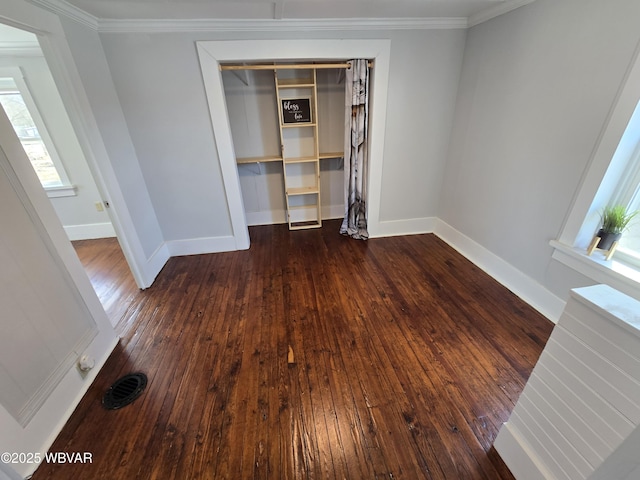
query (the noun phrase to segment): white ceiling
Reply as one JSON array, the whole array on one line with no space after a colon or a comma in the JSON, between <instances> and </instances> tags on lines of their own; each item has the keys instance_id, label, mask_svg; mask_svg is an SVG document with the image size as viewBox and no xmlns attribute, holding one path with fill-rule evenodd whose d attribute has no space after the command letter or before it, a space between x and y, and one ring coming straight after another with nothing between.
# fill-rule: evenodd
<instances>
[{"instance_id":1,"label":"white ceiling","mask_svg":"<svg viewBox=\"0 0 640 480\"><path fill-rule=\"evenodd\" d=\"M484 17L490 18L531 2L532 0L275 0L80 0L56 0L57 2L70 4L98 19L160 19L167 20L174 19L261 20L346 19L469 19Z\"/></svg>"}]
</instances>

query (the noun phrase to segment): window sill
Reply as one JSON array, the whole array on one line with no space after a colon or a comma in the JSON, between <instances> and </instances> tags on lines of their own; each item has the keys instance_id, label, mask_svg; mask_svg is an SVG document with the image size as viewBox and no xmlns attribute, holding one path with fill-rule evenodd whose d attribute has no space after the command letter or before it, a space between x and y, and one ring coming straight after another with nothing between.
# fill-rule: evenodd
<instances>
[{"instance_id":1,"label":"window sill","mask_svg":"<svg viewBox=\"0 0 640 480\"><path fill-rule=\"evenodd\" d=\"M45 187L45 190L49 198L69 197L73 196L77 196L77 187L74 185L64 185L66 186L49 187Z\"/></svg>"},{"instance_id":2,"label":"window sill","mask_svg":"<svg viewBox=\"0 0 640 480\"><path fill-rule=\"evenodd\" d=\"M602 253L596 250L591 256L588 256L585 249L572 247L554 240L549 243L555 249L552 258L569 267L597 283L609 285L618 290L640 300L640 270L614 259L607 261Z\"/></svg>"}]
</instances>

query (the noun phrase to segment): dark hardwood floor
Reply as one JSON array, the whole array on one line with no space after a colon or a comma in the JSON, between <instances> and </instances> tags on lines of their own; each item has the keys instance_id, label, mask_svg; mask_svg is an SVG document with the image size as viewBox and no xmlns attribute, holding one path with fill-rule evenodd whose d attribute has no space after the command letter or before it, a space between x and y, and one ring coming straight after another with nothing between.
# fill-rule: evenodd
<instances>
[{"instance_id":1,"label":"dark hardwood floor","mask_svg":"<svg viewBox=\"0 0 640 480\"><path fill-rule=\"evenodd\" d=\"M52 447L51 452L92 452L93 464L41 464L32 479L419 479L513 479L491 445L502 423L506 421L552 329L552 324L436 237L424 235L358 241L339 236L337 222L326 222L322 229L290 232L285 225L252 227L249 251L171 258L151 288L137 291L114 240L75 244L108 313L119 318L117 330L122 340ZM125 373L145 371L150 381L141 398L117 411L102 408L101 397L110 384Z\"/></svg>"}]
</instances>

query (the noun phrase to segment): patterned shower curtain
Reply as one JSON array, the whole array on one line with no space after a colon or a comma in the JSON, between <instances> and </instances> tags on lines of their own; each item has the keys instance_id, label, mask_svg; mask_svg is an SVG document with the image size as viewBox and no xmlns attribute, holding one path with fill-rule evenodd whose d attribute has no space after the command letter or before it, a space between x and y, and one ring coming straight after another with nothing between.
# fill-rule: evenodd
<instances>
[{"instance_id":1,"label":"patterned shower curtain","mask_svg":"<svg viewBox=\"0 0 640 480\"><path fill-rule=\"evenodd\" d=\"M340 230L341 234L348 235L353 238L366 240L368 238L366 202L366 190L368 170L368 115L369 75L368 60L364 59L350 60L347 68L345 82L346 86L345 137L345 168L346 211Z\"/></svg>"}]
</instances>

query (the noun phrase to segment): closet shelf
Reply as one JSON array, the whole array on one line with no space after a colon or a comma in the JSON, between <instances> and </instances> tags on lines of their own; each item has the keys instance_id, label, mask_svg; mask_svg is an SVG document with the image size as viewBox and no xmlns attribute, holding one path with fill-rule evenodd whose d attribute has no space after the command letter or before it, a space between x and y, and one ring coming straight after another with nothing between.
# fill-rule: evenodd
<instances>
[{"instance_id":1,"label":"closet shelf","mask_svg":"<svg viewBox=\"0 0 640 480\"><path fill-rule=\"evenodd\" d=\"M312 79L301 79L297 78L285 79L278 78L277 87L281 89L300 88L312 88L316 85Z\"/></svg>"},{"instance_id":2,"label":"closet shelf","mask_svg":"<svg viewBox=\"0 0 640 480\"><path fill-rule=\"evenodd\" d=\"M236 163L239 164L262 163L271 162L282 162L282 156L272 156L250 157L236 158Z\"/></svg>"},{"instance_id":3,"label":"closet shelf","mask_svg":"<svg viewBox=\"0 0 640 480\"><path fill-rule=\"evenodd\" d=\"M310 156L306 156L304 157L295 157L285 158L284 162L287 164L304 163L317 161L320 157Z\"/></svg>"},{"instance_id":4,"label":"closet shelf","mask_svg":"<svg viewBox=\"0 0 640 480\"><path fill-rule=\"evenodd\" d=\"M288 188L286 194L290 196L299 195L319 194L319 187L317 186L309 186L311 187L306 187Z\"/></svg>"},{"instance_id":5,"label":"closet shelf","mask_svg":"<svg viewBox=\"0 0 640 480\"><path fill-rule=\"evenodd\" d=\"M326 159L339 158L343 158L345 153L341 152L330 152L322 153L322 151L319 155L319 159Z\"/></svg>"},{"instance_id":6,"label":"closet shelf","mask_svg":"<svg viewBox=\"0 0 640 480\"><path fill-rule=\"evenodd\" d=\"M248 157L240 157L236 158L236 163L239 164L264 163L271 162L282 162L283 160L281 156L277 156L273 155L274 156ZM329 152L323 153L321 152L318 157L320 160L324 159L341 158L344 156L343 152ZM297 163L296 159L287 159L285 163ZM313 161L310 159L316 157L308 157L310 160L307 161Z\"/></svg>"},{"instance_id":7,"label":"closet shelf","mask_svg":"<svg viewBox=\"0 0 640 480\"><path fill-rule=\"evenodd\" d=\"M315 127L318 125L315 123L293 123L289 124L281 124L281 128L300 128L311 127Z\"/></svg>"}]
</instances>

